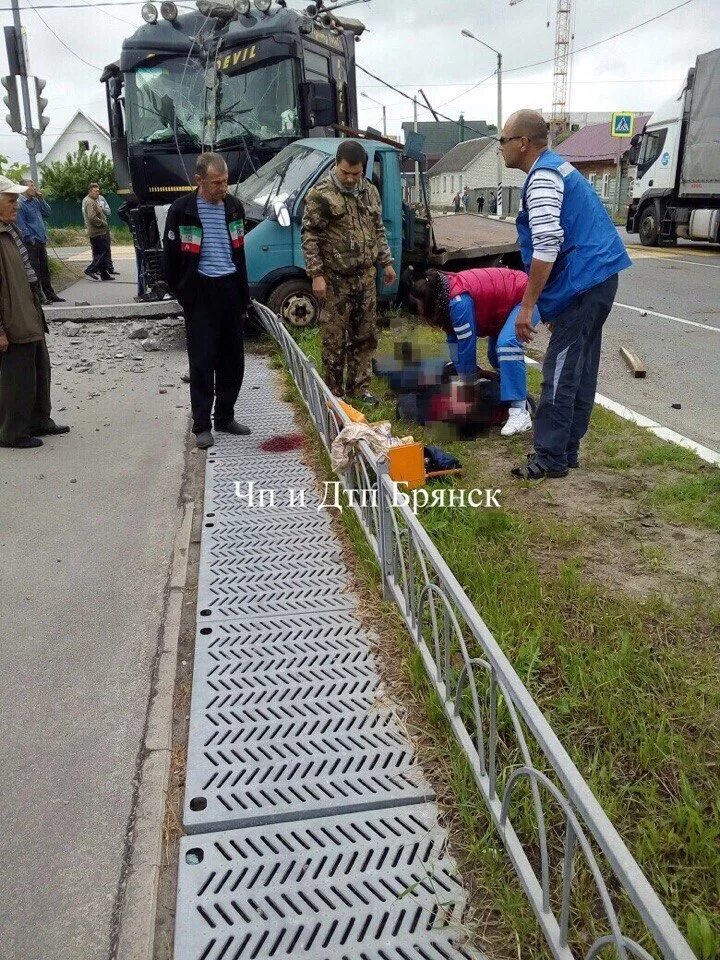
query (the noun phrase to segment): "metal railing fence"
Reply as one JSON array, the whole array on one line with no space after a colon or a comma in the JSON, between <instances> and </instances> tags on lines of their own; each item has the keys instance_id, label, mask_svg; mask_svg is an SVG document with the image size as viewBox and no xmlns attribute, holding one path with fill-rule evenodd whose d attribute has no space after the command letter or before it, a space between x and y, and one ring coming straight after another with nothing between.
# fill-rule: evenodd
<instances>
[{"instance_id":1,"label":"metal railing fence","mask_svg":"<svg viewBox=\"0 0 720 960\"><path fill-rule=\"evenodd\" d=\"M362 443L349 469L340 478L346 490L354 491L351 504L379 563L385 596L395 602L411 635L454 734L467 759L476 785L553 954L558 960L593 959L611 950L622 960L632 956L648 960L655 956L622 930L630 924L643 929L657 949L655 954L670 960L695 960L694 954L513 667L419 521L389 477L387 463ZM266 331L277 341L291 374L327 450L349 420L315 369L278 317L261 304L254 305ZM579 919L572 900L579 888L597 904L588 929L576 930ZM623 910L635 916L624 924Z\"/></svg>"}]
</instances>

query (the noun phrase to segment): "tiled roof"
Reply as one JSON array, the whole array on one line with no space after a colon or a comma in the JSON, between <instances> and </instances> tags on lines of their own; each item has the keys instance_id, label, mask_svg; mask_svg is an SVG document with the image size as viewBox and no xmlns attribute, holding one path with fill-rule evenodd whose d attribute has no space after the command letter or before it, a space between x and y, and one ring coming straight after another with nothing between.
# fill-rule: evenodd
<instances>
[{"instance_id":1,"label":"tiled roof","mask_svg":"<svg viewBox=\"0 0 720 960\"><path fill-rule=\"evenodd\" d=\"M620 158L629 148L630 140L611 137L611 124L607 122L585 126L571 135L554 148L557 152L571 162L577 162L597 160L604 160L617 162ZM648 120L650 115L635 116L634 133L642 132Z\"/></svg>"},{"instance_id":2,"label":"tiled roof","mask_svg":"<svg viewBox=\"0 0 720 960\"><path fill-rule=\"evenodd\" d=\"M474 121L466 120L462 129L459 121L418 121L418 133L425 137L424 152L428 155L443 155L463 140L467 140L488 133L488 126L486 121ZM402 126L406 140L408 133L413 131L413 122L404 122Z\"/></svg>"},{"instance_id":3,"label":"tiled roof","mask_svg":"<svg viewBox=\"0 0 720 960\"><path fill-rule=\"evenodd\" d=\"M461 172L481 154L496 142L492 137L484 137L461 143L454 147L433 166L428 171L429 175L448 172Z\"/></svg>"}]
</instances>

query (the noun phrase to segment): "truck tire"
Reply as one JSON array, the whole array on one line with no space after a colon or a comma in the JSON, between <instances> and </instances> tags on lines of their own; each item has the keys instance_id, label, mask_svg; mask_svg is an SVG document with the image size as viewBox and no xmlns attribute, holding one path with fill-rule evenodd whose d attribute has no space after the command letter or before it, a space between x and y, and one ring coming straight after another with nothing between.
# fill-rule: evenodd
<instances>
[{"instance_id":1,"label":"truck tire","mask_svg":"<svg viewBox=\"0 0 720 960\"><path fill-rule=\"evenodd\" d=\"M272 291L267 300L267 307L278 315L287 326L301 328L316 325L319 319L320 307L313 293L311 282L304 278L296 278L281 283Z\"/></svg>"},{"instance_id":2,"label":"truck tire","mask_svg":"<svg viewBox=\"0 0 720 960\"><path fill-rule=\"evenodd\" d=\"M659 245L660 228L662 217L662 213L660 205L657 201L649 202L641 211L638 220L638 232L641 244L650 247Z\"/></svg>"}]
</instances>

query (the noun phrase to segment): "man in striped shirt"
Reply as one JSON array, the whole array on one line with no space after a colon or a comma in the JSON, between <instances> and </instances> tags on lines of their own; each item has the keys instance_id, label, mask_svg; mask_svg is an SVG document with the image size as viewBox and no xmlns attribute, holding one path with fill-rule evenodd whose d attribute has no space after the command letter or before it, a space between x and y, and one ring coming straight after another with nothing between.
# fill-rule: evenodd
<instances>
[{"instance_id":1,"label":"man in striped shirt","mask_svg":"<svg viewBox=\"0 0 720 960\"><path fill-rule=\"evenodd\" d=\"M552 332L543 364L543 385L534 425L534 451L526 463L511 472L525 481L567 476L569 468L579 466L579 445L588 428L597 384L603 326L611 310L618 287L618 273L632 264L616 229L595 192L584 177L560 155L548 149L547 125L541 114L524 109L509 117L499 141L506 167L527 172L517 223L522 259L529 278L516 323L516 337L525 344L534 338L532 317L535 307Z\"/></svg>"},{"instance_id":2,"label":"man in striped shirt","mask_svg":"<svg viewBox=\"0 0 720 960\"><path fill-rule=\"evenodd\" d=\"M251 429L235 420L234 409L242 383L244 370L244 322L250 300L244 251L244 209L239 200L227 193L228 169L221 155L206 152L198 158L196 166L197 191L175 201L168 212L163 247L165 280L183 308L190 370L190 393L197 446L203 450L215 443L210 424L214 401L214 424L216 430L240 436L249 434Z\"/></svg>"}]
</instances>

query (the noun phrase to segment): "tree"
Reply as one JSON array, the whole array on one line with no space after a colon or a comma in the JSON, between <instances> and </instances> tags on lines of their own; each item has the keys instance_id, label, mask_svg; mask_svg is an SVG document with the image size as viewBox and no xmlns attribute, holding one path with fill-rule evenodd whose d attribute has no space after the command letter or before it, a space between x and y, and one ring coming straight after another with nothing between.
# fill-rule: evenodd
<instances>
[{"instance_id":1,"label":"tree","mask_svg":"<svg viewBox=\"0 0 720 960\"><path fill-rule=\"evenodd\" d=\"M22 179L29 175L24 164L15 162L8 165L8 159L5 155L0 155L0 174L5 176L18 184Z\"/></svg>"},{"instance_id":2,"label":"tree","mask_svg":"<svg viewBox=\"0 0 720 960\"><path fill-rule=\"evenodd\" d=\"M102 193L116 191L116 186L112 161L93 147L90 151L80 150L73 154L67 154L65 160L41 166L42 176L42 185L49 197L79 201L86 196L90 182L98 182Z\"/></svg>"}]
</instances>

